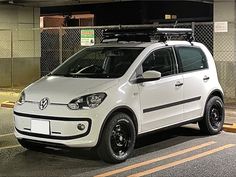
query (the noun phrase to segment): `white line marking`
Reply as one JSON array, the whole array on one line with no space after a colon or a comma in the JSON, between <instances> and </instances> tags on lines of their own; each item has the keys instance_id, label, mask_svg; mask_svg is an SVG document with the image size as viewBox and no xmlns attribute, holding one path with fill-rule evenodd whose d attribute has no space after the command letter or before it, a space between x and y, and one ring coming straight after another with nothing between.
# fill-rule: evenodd
<instances>
[{"instance_id":1,"label":"white line marking","mask_svg":"<svg viewBox=\"0 0 236 177\"><path fill-rule=\"evenodd\" d=\"M21 147L21 145L11 145L13 146L0 147L0 150L2 150L14 148Z\"/></svg>"},{"instance_id":2,"label":"white line marking","mask_svg":"<svg viewBox=\"0 0 236 177\"><path fill-rule=\"evenodd\" d=\"M14 133L10 133L8 134L4 134L0 135L0 138L8 136L14 135Z\"/></svg>"}]
</instances>

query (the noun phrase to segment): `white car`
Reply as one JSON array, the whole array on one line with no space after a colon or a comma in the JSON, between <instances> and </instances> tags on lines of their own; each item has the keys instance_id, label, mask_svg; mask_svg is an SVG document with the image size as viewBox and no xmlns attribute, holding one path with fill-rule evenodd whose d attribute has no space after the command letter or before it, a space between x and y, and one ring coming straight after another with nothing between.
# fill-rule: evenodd
<instances>
[{"instance_id":1,"label":"white car","mask_svg":"<svg viewBox=\"0 0 236 177\"><path fill-rule=\"evenodd\" d=\"M215 64L212 56L206 47L201 43L185 41L170 41L155 42L119 42L104 43L87 48L77 53L52 72L24 89L14 109L15 135L21 145L26 148L31 149L48 146L63 147L89 148L96 147L98 154L105 162L118 163L126 160L133 150L137 136L149 132L175 126L179 126L189 123L198 123L201 130L206 133L212 135L219 133L222 129L224 121L224 111L223 92L218 80Z\"/></svg>"}]
</instances>

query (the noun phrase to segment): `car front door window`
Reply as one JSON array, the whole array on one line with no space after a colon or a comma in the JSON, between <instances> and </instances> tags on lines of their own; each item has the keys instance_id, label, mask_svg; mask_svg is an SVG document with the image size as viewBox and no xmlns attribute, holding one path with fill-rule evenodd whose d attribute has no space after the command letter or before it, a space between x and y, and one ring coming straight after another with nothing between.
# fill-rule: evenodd
<instances>
[{"instance_id":1,"label":"car front door window","mask_svg":"<svg viewBox=\"0 0 236 177\"><path fill-rule=\"evenodd\" d=\"M171 48L167 48L163 49L160 49L155 51L151 53L143 63L142 66L143 68L143 72L150 70L154 70L156 71L161 72L162 76L163 77L171 75L175 73L176 69L175 68L174 61L173 57L174 58Z\"/></svg>"}]
</instances>

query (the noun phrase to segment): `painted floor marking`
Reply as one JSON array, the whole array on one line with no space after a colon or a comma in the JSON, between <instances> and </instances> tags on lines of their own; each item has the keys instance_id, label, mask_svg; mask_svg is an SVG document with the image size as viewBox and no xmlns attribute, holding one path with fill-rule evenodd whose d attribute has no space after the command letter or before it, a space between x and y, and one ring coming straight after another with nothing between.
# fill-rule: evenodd
<instances>
[{"instance_id":1,"label":"painted floor marking","mask_svg":"<svg viewBox=\"0 0 236 177\"><path fill-rule=\"evenodd\" d=\"M9 133L7 134L2 134L1 133L0 138L8 136L14 135L14 133Z\"/></svg>"},{"instance_id":2,"label":"painted floor marking","mask_svg":"<svg viewBox=\"0 0 236 177\"><path fill-rule=\"evenodd\" d=\"M21 145L11 145L13 146L0 147L0 150L2 150L14 148L21 147Z\"/></svg>"},{"instance_id":3,"label":"painted floor marking","mask_svg":"<svg viewBox=\"0 0 236 177\"><path fill-rule=\"evenodd\" d=\"M192 147L175 152L174 153L159 157L145 161L131 165L118 169L106 172L107 173L100 174L93 177L105 177L114 175L120 173L137 168L143 166L149 165L149 164L153 163L167 159L181 155L189 152L203 148L207 146L209 146L216 143L215 141L211 141L209 142Z\"/></svg>"},{"instance_id":4,"label":"painted floor marking","mask_svg":"<svg viewBox=\"0 0 236 177\"><path fill-rule=\"evenodd\" d=\"M162 170L164 170L178 165L191 161L207 156L215 153L235 146L235 144L227 144L229 145L222 146L205 152L195 155L176 161L163 165L159 166L156 167L145 171L134 174L133 174L127 177L141 177L143 176L152 174Z\"/></svg>"}]
</instances>

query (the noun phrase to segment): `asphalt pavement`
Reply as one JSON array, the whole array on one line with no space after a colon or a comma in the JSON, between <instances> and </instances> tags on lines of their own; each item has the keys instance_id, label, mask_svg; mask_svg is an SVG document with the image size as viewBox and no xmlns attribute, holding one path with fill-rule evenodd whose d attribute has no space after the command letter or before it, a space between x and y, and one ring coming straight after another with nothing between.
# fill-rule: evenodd
<instances>
[{"instance_id":1,"label":"asphalt pavement","mask_svg":"<svg viewBox=\"0 0 236 177\"><path fill-rule=\"evenodd\" d=\"M216 176L223 177L225 176L234 177L236 173L236 139L235 134L224 132L215 136L206 136L201 133L196 125L191 125L152 134L141 137L137 140L133 155L124 163L114 165L105 163L99 159L93 151L78 149L71 150L49 149L43 149L36 151L27 150L21 147L17 142L13 134L13 126L12 109L0 108L0 176L22 176L26 177L31 176L49 177L58 176L66 177L77 176L81 177L100 176L159 176L185 176L208 177Z\"/></svg>"}]
</instances>

